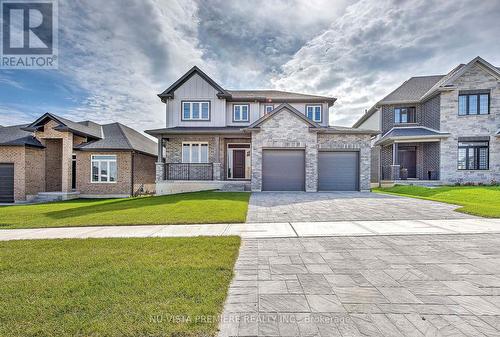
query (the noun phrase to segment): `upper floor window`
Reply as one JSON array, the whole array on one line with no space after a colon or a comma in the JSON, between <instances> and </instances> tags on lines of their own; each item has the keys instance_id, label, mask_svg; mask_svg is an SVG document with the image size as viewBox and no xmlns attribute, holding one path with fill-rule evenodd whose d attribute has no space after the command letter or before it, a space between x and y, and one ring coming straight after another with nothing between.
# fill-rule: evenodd
<instances>
[{"instance_id":1,"label":"upper floor window","mask_svg":"<svg viewBox=\"0 0 500 337\"><path fill-rule=\"evenodd\" d=\"M91 181L93 183L115 183L117 180L117 155L91 155L91 168L92 166Z\"/></svg>"},{"instance_id":2,"label":"upper floor window","mask_svg":"<svg viewBox=\"0 0 500 337\"><path fill-rule=\"evenodd\" d=\"M266 114L272 112L270 111L274 110L274 105L265 105L264 109L264 113Z\"/></svg>"},{"instance_id":3,"label":"upper floor window","mask_svg":"<svg viewBox=\"0 0 500 337\"><path fill-rule=\"evenodd\" d=\"M489 142L485 141L474 141L472 142L458 142L458 170L489 170Z\"/></svg>"},{"instance_id":4,"label":"upper floor window","mask_svg":"<svg viewBox=\"0 0 500 337\"><path fill-rule=\"evenodd\" d=\"M204 142L182 142L182 163L208 163L208 143Z\"/></svg>"},{"instance_id":5,"label":"upper floor window","mask_svg":"<svg viewBox=\"0 0 500 337\"><path fill-rule=\"evenodd\" d=\"M405 107L403 108L395 108L394 111L394 119L395 123L415 123L416 121L416 108L414 107Z\"/></svg>"},{"instance_id":6,"label":"upper floor window","mask_svg":"<svg viewBox=\"0 0 500 337\"><path fill-rule=\"evenodd\" d=\"M322 106L320 105L306 105L306 116L310 119L316 122L321 122L322 116Z\"/></svg>"},{"instance_id":7,"label":"upper floor window","mask_svg":"<svg viewBox=\"0 0 500 337\"><path fill-rule=\"evenodd\" d=\"M210 101L182 101L182 120L186 121L195 120L210 120Z\"/></svg>"},{"instance_id":8,"label":"upper floor window","mask_svg":"<svg viewBox=\"0 0 500 337\"><path fill-rule=\"evenodd\" d=\"M249 105L247 104L237 104L233 105L233 121L236 122L245 122L249 121Z\"/></svg>"},{"instance_id":9,"label":"upper floor window","mask_svg":"<svg viewBox=\"0 0 500 337\"><path fill-rule=\"evenodd\" d=\"M472 94L459 94L458 115L470 115L485 114L489 114L489 93L477 93Z\"/></svg>"}]
</instances>

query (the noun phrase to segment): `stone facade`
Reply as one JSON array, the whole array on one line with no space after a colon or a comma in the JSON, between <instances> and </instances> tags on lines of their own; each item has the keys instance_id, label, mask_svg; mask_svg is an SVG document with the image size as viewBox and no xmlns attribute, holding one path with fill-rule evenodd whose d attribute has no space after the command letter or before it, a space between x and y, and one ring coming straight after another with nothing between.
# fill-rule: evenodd
<instances>
[{"instance_id":1,"label":"stone facade","mask_svg":"<svg viewBox=\"0 0 500 337\"><path fill-rule=\"evenodd\" d=\"M441 160L440 164L441 180L446 183L464 183L468 182L489 184L493 181L500 181L500 137L495 137L495 133L500 127L500 89L499 80L485 70L477 63L454 82L455 90L441 93L441 117L440 122L442 131L451 133L450 137L441 142ZM458 137L472 137L480 136L489 137L489 170L458 170ZM490 115L476 115L458 116L458 98L460 90L483 90L490 89Z\"/></svg>"},{"instance_id":2,"label":"stone facade","mask_svg":"<svg viewBox=\"0 0 500 337\"><path fill-rule=\"evenodd\" d=\"M252 179L251 183L252 191L262 191L262 152L263 148L272 148L301 149L305 149L305 162L306 168L305 187L306 191L311 192L317 191L317 163L318 159L317 142L317 133L309 131L309 125L287 109L283 109L271 118L267 120L260 126L260 131L252 131Z\"/></svg>"}]
</instances>

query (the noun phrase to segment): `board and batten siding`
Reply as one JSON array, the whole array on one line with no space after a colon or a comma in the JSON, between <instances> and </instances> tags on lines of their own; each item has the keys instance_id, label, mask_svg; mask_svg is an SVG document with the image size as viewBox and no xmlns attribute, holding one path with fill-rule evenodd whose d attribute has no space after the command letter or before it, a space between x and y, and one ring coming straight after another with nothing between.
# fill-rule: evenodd
<instances>
[{"instance_id":1,"label":"board and batten siding","mask_svg":"<svg viewBox=\"0 0 500 337\"><path fill-rule=\"evenodd\" d=\"M201 127L205 126L218 127L222 127L226 125L225 113L226 109L226 99L219 99L217 96L218 91L202 78L198 74L194 74L193 76L177 89L174 93L174 99L169 100L166 105L167 115L167 127L181 126L190 127ZM203 100L210 101L210 121L181 121L181 115L182 111L181 102L191 100Z\"/></svg>"},{"instance_id":2,"label":"board and batten siding","mask_svg":"<svg viewBox=\"0 0 500 337\"><path fill-rule=\"evenodd\" d=\"M259 102L227 102L226 107L226 115L227 125L234 126L247 126L259 119L262 114L260 113L261 109ZM245 105L245 104L249 105L249 122L233 122L233 105Z\"/></svg>"}]
</instances>

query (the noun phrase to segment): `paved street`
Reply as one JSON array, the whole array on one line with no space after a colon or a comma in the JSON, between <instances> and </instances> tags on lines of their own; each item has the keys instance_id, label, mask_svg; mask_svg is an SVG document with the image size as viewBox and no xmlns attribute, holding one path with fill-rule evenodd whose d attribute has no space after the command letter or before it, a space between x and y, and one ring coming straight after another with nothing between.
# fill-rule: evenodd
<instances>
[{"instance_id":1,"label":"paved street","mask_svg":"<svg viewBox=\"0 0 500 337\"><path fill-rule=\"evenodd\" d=\"M500 234L469 234L465 235L437 235L255 239L244 239L225 307L220 336L469 336L500 336Z\"/></svg>"},{"instance_id":2,"label":"paved street","mask_svg":"<svg viewBox=\"0 0 500 337\"><path fill-rule=\"evenodd\" d=\"M305 222L328 221L369 220L402 220L425 219L449 219L472 218L472 216L454 211L458 206L418 199L366 192L335 192L315 193L295 192L291 193L283 192L259 192L251 195L247 217L247 222L253 223L258 222Z\"/></svg>"}]
</instances>

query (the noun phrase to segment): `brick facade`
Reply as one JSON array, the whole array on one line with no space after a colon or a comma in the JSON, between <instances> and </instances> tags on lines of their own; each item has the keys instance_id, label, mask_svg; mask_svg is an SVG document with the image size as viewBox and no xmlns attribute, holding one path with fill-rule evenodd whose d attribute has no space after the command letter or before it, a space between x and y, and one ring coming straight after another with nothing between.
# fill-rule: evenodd
<instances>
[{"instance_id":1,"label":"brick facade","mask_svg":"<svg viewBox=\"0 0 500 337\"><path fill-rule=\"evenodd\" d=\"M155 167L156 157L146 155L138 153L133 153L134 172L133 183L134 181L133 190L135 195L141 191L138 191L142 188L144 193L153 193L155 190Z\"/></svg>"}]
</instances>

